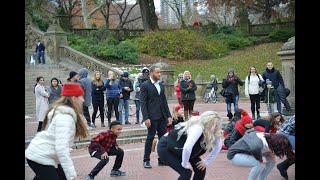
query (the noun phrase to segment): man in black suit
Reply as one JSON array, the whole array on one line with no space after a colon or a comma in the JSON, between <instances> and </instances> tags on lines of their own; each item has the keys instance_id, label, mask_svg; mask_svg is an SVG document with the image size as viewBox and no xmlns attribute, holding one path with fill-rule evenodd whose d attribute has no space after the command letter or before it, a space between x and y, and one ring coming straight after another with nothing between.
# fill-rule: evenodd
<instances>
[{"instance_id":1,"label":"man in black suit","mask_svg":"<svg viewBox=\"0 0 320 180\"><path fill-rule=\"evenodd\" d=\"M148 129L148 133L147 138L145 144L145 149L143 162L144 168L153 168L150 164L150 158L152 143L154 138L157 131L159 140L166 132L166 127L172 123L171 113L170 113L164 90L164 85L160 81L161 74L160 71L160 67L152 66L150 69L150 79L149 79L141 84L140 95L141 109L143 117L143 121ZM161 166L165 165L158 157L158 165Z\"/></svg>"}]
</instances>

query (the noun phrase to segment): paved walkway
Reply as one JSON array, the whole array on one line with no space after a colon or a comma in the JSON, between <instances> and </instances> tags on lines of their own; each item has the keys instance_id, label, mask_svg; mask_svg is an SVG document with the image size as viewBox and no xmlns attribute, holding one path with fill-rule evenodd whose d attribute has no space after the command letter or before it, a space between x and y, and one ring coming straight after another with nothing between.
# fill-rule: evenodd
<instances>
[{"instance_id":1,"label":"paved walkway","mask_svg":"<svg viewBox=\"0 0 320 180\"><path fill-rule=\"evenodd\" d=\"M151 161L152 169L147 169L143 168L144 143L132 143L121 145L121 147L125 152L124 160L121 169L122 170L127 172L127 176L123 177L117 177L113 178L109 176L111 170L114 163L115 157L111 156L109 162L100 173L96 176L95 180L112 179L149 180L174 180L178 178L178 174L169 167L157 167L157 152L151 152ZM221 151L217 158L207 169L206 180L246 180L250 171L250 168L237 167L230 164L226 157L226 151ZM80 149L76 149L71 152L72 159L76 168L78 175L78 180L84 180L92 168L98 163L98 159L90 157L86 148L82 148ZM223 118L227 121L226 112L226 104L224 103L211 104L201 103L196 103L195 109L201 113L208 110L214 110L220 113ZM26 131L26 138L34 136L37 126L34 117L26 117L25 123ZM278 171L275 167L266 180L284 180ZM25 180L31 180L34 176L34 174L25 161ZM289 180L295 179L295 164L288 169ZM244 101L239 103L239 108L245 109L250 112L250 104ZM130 117L129 120L133 125L124 125L125 128L139 127L134 125L135 117ZM267 115L265 104L261 104L261 115ZM100 126L100 119L96 119L97 127L95 130L103 130ZM171 110L174 104L169 104ZM283 160L277 159L277 164ZM202 157L205 158L207 154Z\"/></svg>"}]
</instances>

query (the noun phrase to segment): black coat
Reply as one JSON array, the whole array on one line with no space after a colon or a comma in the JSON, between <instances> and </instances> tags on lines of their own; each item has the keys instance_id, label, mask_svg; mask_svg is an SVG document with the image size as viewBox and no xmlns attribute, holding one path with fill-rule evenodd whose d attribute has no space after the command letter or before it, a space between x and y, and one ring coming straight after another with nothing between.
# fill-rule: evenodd
<instances>
[{"instance_id":1,"label":"black coat","mask_svg":"<svg viewBox=\"0 0 320 180\"><path fill-rule=\"evenodd\" d=\"M194 81L192 80L189 81L189 82L185 80L181 80L180 83L181 99L182 100L196 100L195 92L197 89L197 87ZM189 86L188 85L190 82L192 85L192 87L188 89Z\"/></svg>"},{"instance_id":2,"label":"black coat","mask_svg":"<svg viewBox=\"0 0 320 180\"><path fill-rule=\"evenodd\" d=\"M264 80L265 83L267 78L268 79L272 82L272 84L276 90L278 88L279 84L284 85L284 82L282 77L280 73L277 69L273 68L270 71L267 67L266 69L263 73L262 76Z\"/></svg>"},{"instance_id":3,"label":"black coat","mask_svg":"<svg viewBox=\"0 0 320 180\"><path fill-rule=\"evenodd\" d=\"M142 115L143 117L143 121L147 120L148 119L153 120L157 120L163 118L167 119L167 118L171 117L171 114L169 110L164 90L164 85L161 83L159 83L160 89L160 96L155 86L151 81L150 79L148 80L141 84L140 89L140 99Z\"/></svg>"}]
</instances>

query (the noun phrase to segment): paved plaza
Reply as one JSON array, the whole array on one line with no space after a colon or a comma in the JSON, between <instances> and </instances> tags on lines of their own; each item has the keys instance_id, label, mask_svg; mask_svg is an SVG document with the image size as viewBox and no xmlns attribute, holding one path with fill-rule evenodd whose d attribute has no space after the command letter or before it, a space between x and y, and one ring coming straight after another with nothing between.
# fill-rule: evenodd
<instances>
[{"instance_id":1,"label":"paved plaza","mask_svg":"<svg viewBox=\"0 0 320 180\"><path fill-rule=\"evenodd\" d=\"M125 152L122 166L120 170L124 171L128 174L123 177L110 177L110 172L114 163L115 157L111 156L109 162L95 178L97 180L113 179L148 180L174 180L178 178L178 174L170 168L166 166L157 166L157 152L151 152L151 161L152 169L145 169L143 166L144 142L119 145ZM216 160L212 164L207 167L207 171L206 180L246 180L251 168L238 167L230 164L226 157L226 151L221 151ZM78 180L84 180L88 174L99 161L98 159L90 157L86 148L72 150L71 154L78 176ZM201 113L208 110L214 110L221 114L225 121L227 121L226 112L226 105L223 101L216 104L196 102L194 109ZM32 115L26 115L25 124L25 133L26 139L33 137L36 131L37 123ZM277 169L275 167L266 180L284 180ZM25 180L32 180L34 176L33 172L25 161ZM250 113L250 103L247 101L239 101L239 108L245 109ZM295 165L292 165L288 170L289 179L291 180L295 179ZM123 126L124 129L136 127L141 127L138 125L134 125L135 117L130 116L129 120L132 124ZM267 115L266 106L263 102L261 105L261 116ZM100 126L100 119L96 118L97 126L94 130L104 130ZM170 111L175 104L170 103L169 105ZM281 162L281 159L277 158L277 163ZM207 154L206 154L201 157L205 158Z\"/></svg>"}]
</instances>

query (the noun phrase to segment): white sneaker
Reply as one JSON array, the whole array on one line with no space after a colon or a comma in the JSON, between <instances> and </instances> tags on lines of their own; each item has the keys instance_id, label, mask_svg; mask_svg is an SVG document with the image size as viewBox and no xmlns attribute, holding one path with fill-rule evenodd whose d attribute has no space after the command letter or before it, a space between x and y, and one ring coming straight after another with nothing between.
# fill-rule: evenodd
<instances>
[{"instance_id":1,"label":"white sneaker","mask_svg":"<svg viewBox=\"0 0 320 180\"><path fill-rule=\"evenodd\" d=\"M145 122L143 122L143 124L142 122L140 126L144 128L146 127Z\"/></svg>"}]
</instances>

